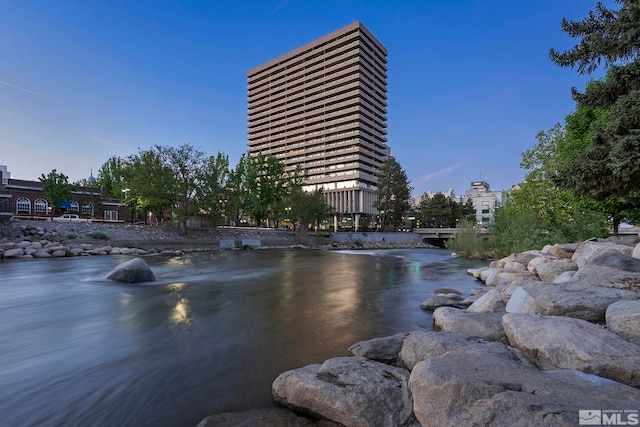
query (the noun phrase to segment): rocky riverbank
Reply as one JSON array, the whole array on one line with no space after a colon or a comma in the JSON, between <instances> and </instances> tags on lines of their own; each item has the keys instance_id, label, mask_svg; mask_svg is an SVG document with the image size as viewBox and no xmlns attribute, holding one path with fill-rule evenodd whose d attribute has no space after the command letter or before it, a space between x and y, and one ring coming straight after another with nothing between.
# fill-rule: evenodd
<instances>
[{"instance_id":1,"label":"rocky riverbank","mask_svg":"<svg viewBox=\"0 0 640 427\"><path fill-rule=\"evenodd\" d=\"M344 249L419 248L430 247L426 244L411 242L369 242L356 239L343 242L333 241L330 233L312 233L253 228L191 228L188 235L181 234L181 230L177 227L163 226L98 223L64 223L45 221L24 221L16 220L0 224L0 258L13 259L25 259L119 254L142 255L177 255L187 252L253 247L262 249L288 247L315 248L330 250Z\"/></svg>"},{"instance_id":2,"label":"rocky riverbank","mask_svg":"<svg viewBox=\"0 0 640 427\"><path fill-rule=\"evenodd\" d=\"M198 426L272 425L277 426L320 425L368 426L517 425L573 426L583 424L636 425L639 419L640 398L640 240L636 235L626 238L552 246L516 254L494 262L488 267L468 272L483 283L466 299L453 289L438 290L438 305L432 301L422 306L433 311L435 332L414 332L357 343L347 350L347 355L283 373L273 382L273 399L296 412L278 409L214 415L202 421Z\"/></svg>"}]
</instances>

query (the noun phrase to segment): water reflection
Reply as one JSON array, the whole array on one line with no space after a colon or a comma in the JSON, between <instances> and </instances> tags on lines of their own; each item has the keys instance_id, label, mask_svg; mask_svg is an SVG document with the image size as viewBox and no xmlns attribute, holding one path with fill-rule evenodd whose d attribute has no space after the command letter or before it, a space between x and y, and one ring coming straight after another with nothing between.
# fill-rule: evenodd
<instances>
[{"instance_id":1,"label":"water reflection","mask_svg":"<svg viewBox=\"0 0 640 427\"><path fill-rule=\"evenodd\" d=\"M192 426L210 413L272 406L270 387L274 378L283 371L344 354L347 348L356 341L410 330L431 328L431 317L418 306L435 288L445 286L468 290L475 284L466 276L465 269L479 264L450 258L445 250L373 251L369 253L333 253L294 249L262 251L229 251L170 258L147 258L158 280L152 284L127 285L106 281L103 276L128 257L121 256L0 263L3 278L0 288L0 409L3 425L44 425Z\"/></svg>"}]
</instances>

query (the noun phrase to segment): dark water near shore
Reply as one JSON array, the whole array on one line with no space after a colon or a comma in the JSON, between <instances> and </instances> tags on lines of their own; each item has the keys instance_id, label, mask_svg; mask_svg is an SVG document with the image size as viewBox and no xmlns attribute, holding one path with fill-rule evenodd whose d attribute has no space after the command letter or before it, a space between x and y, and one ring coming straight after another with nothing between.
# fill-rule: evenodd
<instances>
[{"instance_id":1,"label":"dark water near shore","mask_svg":"<svg viewBox=\"0 0 640 427\"><path fill-rule=\"evenodd\" d=\"M466 270L486 263L451 257L448 250L426 249L332 252L289 249L192 253L179 258L146 257L158 280L151 284L127 285L103 280L112 268L131 257L120 256L24 261L0 261L0 425L7 426L192 426L211 413L272 407L270 385L278 373L345 354L347 348L357 341L414 330L431 330L431 316L418 307L437 287L453 287L466 293L478 283L466 275Z\"/></svg>"}]
</instances>

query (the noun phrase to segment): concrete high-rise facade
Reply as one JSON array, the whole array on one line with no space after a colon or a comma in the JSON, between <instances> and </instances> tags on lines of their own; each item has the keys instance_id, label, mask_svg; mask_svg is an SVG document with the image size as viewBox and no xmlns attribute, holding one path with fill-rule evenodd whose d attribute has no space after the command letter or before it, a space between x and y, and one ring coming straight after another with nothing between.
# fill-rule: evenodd
<instances>
[{"instance_id":1,"label":"concrete high-rise facade","mask_svg":"<svg viewBox=\"0 0 640 427\"><path fill-rule=\"evenodd\" d=\"M373 206L377 196L377 176L384 161L390 154L386 139L387 115L387 50L361 22L355 22L248 71L248 143L250 155L273 155L285 164L288 172L299 166L307 172L306 191L322 188L327 200L337 215L349 214L355 216L356 221L361 214L372 215L377 213Z\"/></svg>"}]
</instances>

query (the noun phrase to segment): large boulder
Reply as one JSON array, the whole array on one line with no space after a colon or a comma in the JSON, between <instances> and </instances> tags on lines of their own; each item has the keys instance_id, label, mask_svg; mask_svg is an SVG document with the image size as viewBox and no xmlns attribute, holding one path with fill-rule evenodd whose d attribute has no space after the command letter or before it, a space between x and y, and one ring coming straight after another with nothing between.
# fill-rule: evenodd
<instances>
[{"instance_id":1,"label":"large boulder","mask_svg":"<svg viewBox=\"0 0 640 427\"><path fill-rule=\"evenodd\" d=\"M612 332L637 345L640 345L640 300L634 301L620 301L610 305L607 309L605 315L607 327Z\"/></svg>"},{"instance_id":2,"label":"large boulder","mask_svg":"<svg viewBox=\"0 0 640 427\"><path fill-rule=\"evenodd\" d=\"M553 281L553 283L559 284L560 283L565 283L571 281L576 272L577 271L565 271L556 277Z\"/></svg>"},{"instance_id":3,"label":"large boulder","mask_svg":"<svg viewBox=\"0 0 640 427\"><path fill-rule=\"evenodd\" d=\"M623 271L640 273L640 259L638 259L620 252L606 252L589 260L587 265L594 266L602 266Z\"/></svg>"},{"instance_id":4,"label":"large boulder","mask_svg":"<svg viewBox=\"0 0 640 427\"><path fill-rule=\"evenodd\" d=\"M500 293L502 299L505 304L509 302L512 295L518 287L527 286L527 285L534 286L545 286L546 284L537 278L533 279L522 279L507 283L496 288Z\"/></svg>"},{"instance_id":5,"label":"large boulder","mask_svg":"<svg viewBox=\"0 0 640 427\"><path fill-rule=\"evenodd\" d=\"M338 427L338 425L329 421L304 418L285 408L272 408L268 409L259 409L242 412L235 412L215 414L208 417L198 423L196 427L315 427Z\"/></svg>"},{"instance_id":6,"label":"large boulder","mask_svg":"<svg viewBox=\"0 0 640 427\"><path fill-rule=\"evenodd\" d=\"M536 269L536 273L541 280L545 282L553 282L558 276L564 272L569 271L578 271L578 264L571 262L557 262L547 262L539 264Z\"/></svg>"},{"instance_id":7,"label":"large boulder","mask_svg":"<svg viewBox=\"0 0 640 427\"><path fill-rule=\"evenodd\" d=\"M519 262L507 261L509 262L506 262L503 268L506 270L525 271L527 271L527 266Z\"/></svg>"},{"instance_id":8,"label":"large boulder","mask_svg":"<svg viewBox=\"0 0 640 427\"><path fill-rule=\"evenodd\" d=\"M514 350L498 343L465 347L417 364L411 373L409 387L413 395L415 416L423 427L450 426L527 426L531 425L548 426L577 426L578 411L591 408L606 409L636 408L640 397L640 390L605 379L575 371L541 371L522 361Z\"/></svg>"},{"instance_id":9,"label":"large boulder","mask_svg":"<svg viewBox=\"0 0 640 427\"><path fill-rule=\"evenodd\" d=\"M348 426L377 426L381 427L408 426L414 421L412 410L413 404L408 387L409 371L360 357L341 357L327 360L321 365L311 365L286 372L278 376L271 387L274 400L296 411L323 418Z\"/></svg>"},{"instance_id":10,"label":"large boulder","mask_svg":"<svg viewBox=\"0 0 640 427\"><path fill-rule=\"evenodd\" d=\"M5 250L5 251L3 255L4 258L16 258L20 257L25 254L23 248L13 248L15 249L11 249Z\"/></svg>"},{"instance_id":11,"label":"large boulder","mask_svg":"<svg viewBox=\"0 0 640 427\"><path fill-rule=\"evenodd\" d=\"M627 255L631 255L633 252L633 247L625 245L620 245L609 241L603 242L598 242L588 241L581 244L579 249L573 254L572 260L578 264L579 268L581 268L587 264L593 259L604 253L611 252L618 252Z\"/></svg>"},{"instance_id":12,"label":"large boulder","mask_svg":"<svg viewBox=\"0 0 640 427\"><path fill-rule=\"evenodd\" d=\"M589 264L578 270L573 276L572 281L578 281L591 284L596 286L633 291L637 293L640 292L640 273L636 272L621 270L609 267Z\"/></svg>"},{"instance_id":13,"label":"large boulder","mask_svg":"<svg viewBox=\"0 0 640 427\"><path fill-rule=\"evenodd\" d=\"M632 252L632 257L636 258L640 258L640 243L638 243L634 248Z\"/></svg>"},{"instance_id":14,"label":"large boulder","mask_svg":"<svg viewBox=\"0 0 640 427\"><path fill-rule=\"evenodd\" d=\"M560 258L571 258L573 254L576 250L578 246L577 242L570 244L560 244L548 245L543 248L541 252L548 255L554 256Z\"/></svg>"},{"instance_id":15,"label":"large boulder","mask_svg":"<svg viewBox=\"0 0 640 427\"><path fill-rule=\"evenodd\" d=\"M402 348L404 340L410 333L401 333L389 337L375 338L370 340L358 342L350 347L347 352L349 356L358 356L373 360L390 365L398 366L399 360L399 354Z\"/></svg>"},{"instance_id":16,"label":"large boulder","mask_svg":"<svg viewBox=\"0 0 640 427\"><path fill-rule=\"evenodd\" d=\"M460 299L456 298L449 298L444 296L436 295L425 300L421 303L420 308L427 311L432 311L439 307L445 307L466 308L467 306Z\"/></svg>"},{"instance_id":17,"label":"large boulder","mask_svg":"<svg viewBox=\"0 0 640 427\"><path fill-rule=\"evenodd\" d=\"M518 347L537 366L546 370L564 369L581 371L596 375L636 387L640 387L640 347L599 326L583 320L561 316L543 316L508 313L503 316L503 326L511 345Z\"/></svg>"},{"instance_id":18,"label":"large boulder","mask_svg":"<svg viewBox=\"0 0 640 427\"><path fill-rule=\"evenodd\" d=\"M556 262L560 260L559 258L550 256L551 255L541 255L531 260L527 265L527 270L532 273L536 275L537 267L541 265L548 262Z\"/></svg>"},{"instance_id":19,"label":"large boulder","mask_svg":"<svg viewBox=\"0 0 640 427\"><path fill-rule=\"evenodd\" d=\"M501 318L503 313L481 313L447 307L442 307L437 309L433 313L434 325L437 330L451 332L457 332L469 336L480 337L490 340L508 342L502 326Z\"/></svg>"},{"instance_id":20,"label":"large boulder","mask_svg":"<svg viewBox=\"0 0 640 427\"><path fill-rule=\"evenodd\" d=\"M532 296L531 288L527 286L518 286L511 295L505 309L507 313L535 314L536 312L535 292Z\"/></svg>"},{"instance_id":21,"label":"large boulder","mask_svg":"<svg viewBox=\"0 0 640 427\"><path fill-rule=\"evenodd\" d=\"M490 274L485 282L486 286L495 286L517 280L522 279L530 279L534 277L529 271L497 269Z\"/></svg>"},{"instance_id":22,"label":"large boulder","mask_svg":"<svg viewBox=\"0 0 640 427\"><path fill-rule=\"evenodd\" d=\"M481 313L487 313L504 312L505 308L505 303L502 298L501 292L497 289L493 288L481 296L467 308L470 311Z\"/></svg>"},{"instance_id":23,"label":"large boulder","mask_svg":"<svg viewBox=\"0 0 640 427\"><path fill-rule=\"evenodd\" d=\"M618 236L617 241L616 239L615 243L625 245L632 246L632 247L639 243L640 241L640 235L637 234L633 235L634 234L630 235Z\"/></svg>"},{"instance_id":24,"label":"large boulder","mask_svg":"<svg viewBox=\"0 0 640 427\"><path fill-rule=\"evenodd\" d=\"M134 258L117 266L108 274L107 279L128 283L134 283L155 281L155 277L148 265L142 258Z\"/></svg>"},{"instance_id":25,"label":"large boulder","mask_svg":"<svg viewBox=\"0 0 640 427\"><path fill-rule=\"evenodd\" d=\"M514 313L539 314L550 316L566 316L578 318L593 322L604 322L605 311L609 305L620 300L634 300L640 297L639 293L623 290L596 286L592 283L571 281L566 283L535 286L523 286L521 290L511 296L519 298L508 303L505 311ZM535 308L531 310L533 304Z\"/></svg>"},{"instance_id":26,"label":"large boulder","mask_svg":"<svg viewBox=\"0 0 640 427\"><path fill-rule=\"evenodd\" d=\"M522 264L526 266L533 259L540 255L540 251L534 250L530 250L532 251L527 251L519 253L515 253L509 256L507 259L512 262L517 262Z\"/></svg>"},{"instance_id":27,"label":"large boulder","mask_svg":"<svg viewBox=\"0 0 640 427\"><path fill-rule=\"evenodd\" d=\"M474 339L460 333L452 332L436 332L432 331L426 332L421 331L411 333L404 341L400 355L403 366L411 371L418 362L440 356L450 351L459 349L470 344Z\"/></svg>"}]
</instances>

